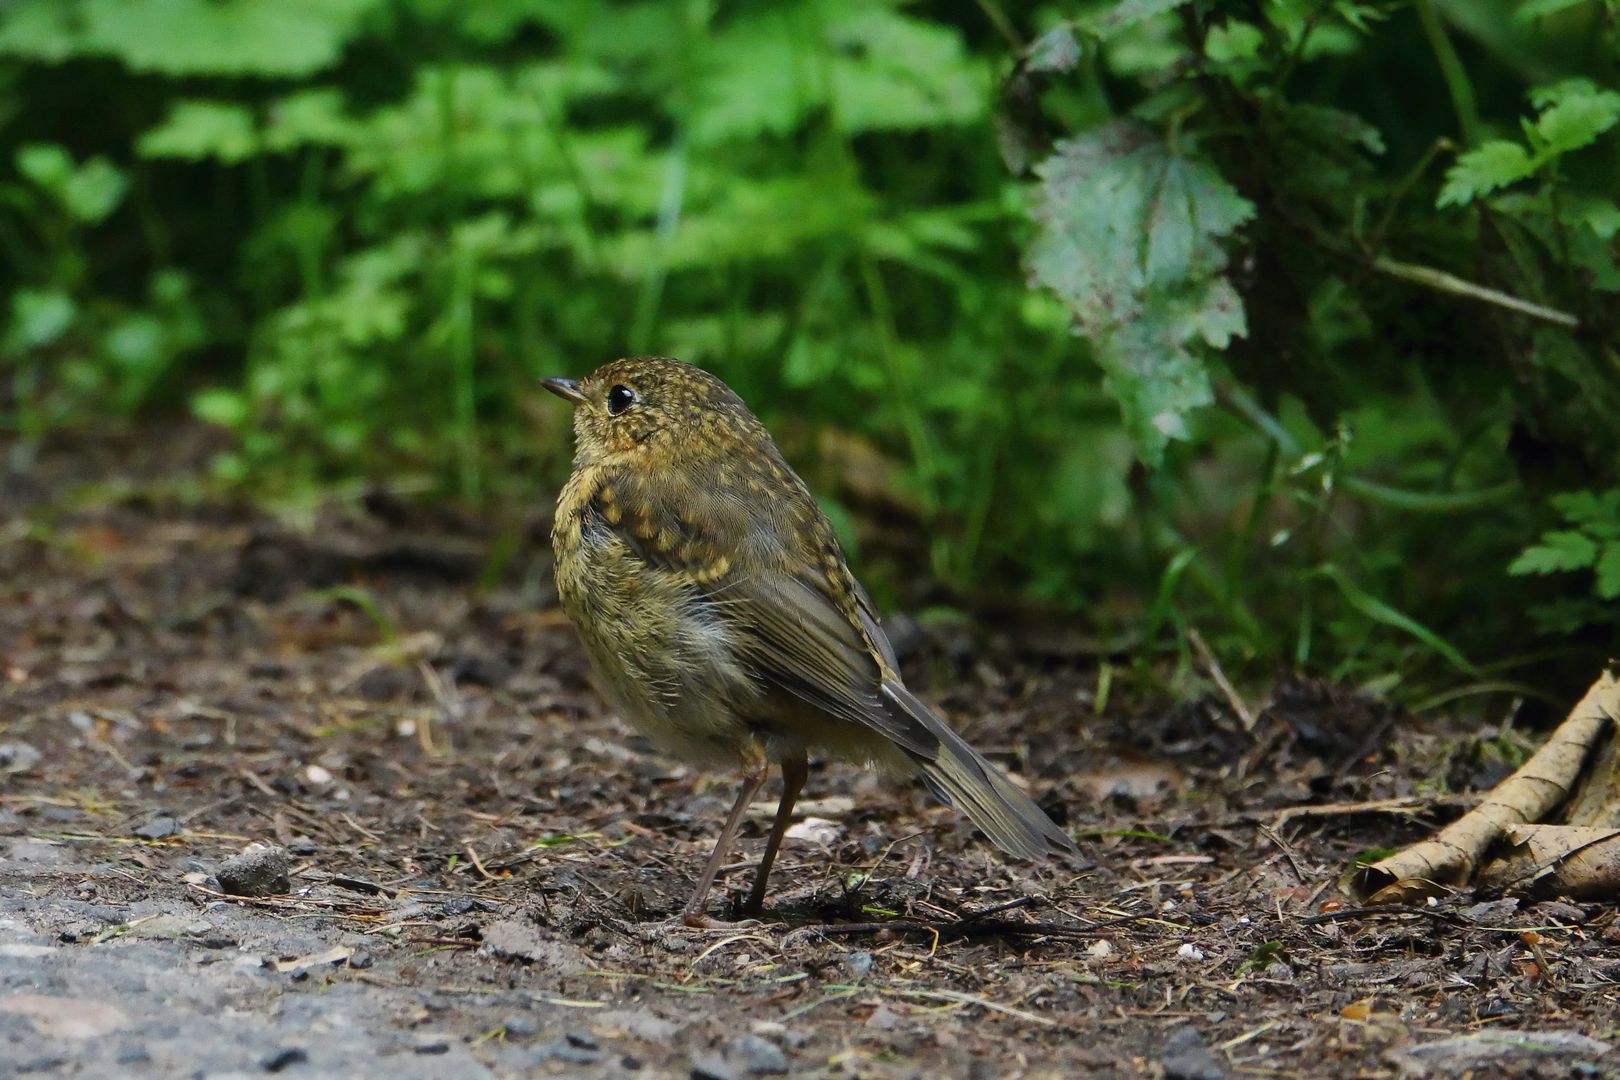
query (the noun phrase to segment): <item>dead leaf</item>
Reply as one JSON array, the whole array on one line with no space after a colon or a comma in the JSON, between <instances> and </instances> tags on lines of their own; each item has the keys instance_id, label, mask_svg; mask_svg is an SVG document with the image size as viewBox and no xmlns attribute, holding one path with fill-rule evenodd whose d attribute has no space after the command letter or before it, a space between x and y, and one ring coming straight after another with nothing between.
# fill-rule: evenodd
<instances>
[{"instance_id":1,"label":"dead leaf","mask_svg":"<svg viewBox=\"0 0 1620 1080\"><path fill-rule=\"evenodd\" d=\"M1507 829L1508 852L1480 874L1480 884L1527 893L1567 895L1579 899L1608 899L1620 892L1620 829L1585 826L1533 824Z\"/></svg>"},{"instance_id":2,"label":"dead leaf","mask_svg":"<svg viewBox=\"0 0 1620 1080\"><path fill-rule=\"evenodd\" d=\"M808 817L791 825L784 834L784 839L799 840L825 847L836 843L843 833L843 828L836 822L821 817Z\"/></svg>"}]
</instances>

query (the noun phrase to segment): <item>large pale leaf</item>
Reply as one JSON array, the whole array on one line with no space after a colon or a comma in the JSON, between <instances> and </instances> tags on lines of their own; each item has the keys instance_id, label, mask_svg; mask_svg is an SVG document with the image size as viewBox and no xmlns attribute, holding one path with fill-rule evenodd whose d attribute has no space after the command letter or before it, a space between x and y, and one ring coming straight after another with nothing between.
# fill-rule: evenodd
<instances>
[{"instance_id":1,"label":"large pale leaf","mask_svg":"<svg viewBox=\"0 0 1620 1080\"><path fill-rule=\"evenodd\" d=\"M1144 460L1157 463L1169 439L1186 437L1186 416L1212 398L1202 350L1223 348L1246 329L1241 299L1222 275L1228 261L1221 242L1250 217L1254 209L1207 162L1173 150L1145 128L1128 122L1113 124L1059 144L1053 156L1036 168L1041 181L1035 215L1039 228L1026 254L1031 279L1054 292L1068 308L1078 332L1090 340Z\"/></svg>"}]
</instances>

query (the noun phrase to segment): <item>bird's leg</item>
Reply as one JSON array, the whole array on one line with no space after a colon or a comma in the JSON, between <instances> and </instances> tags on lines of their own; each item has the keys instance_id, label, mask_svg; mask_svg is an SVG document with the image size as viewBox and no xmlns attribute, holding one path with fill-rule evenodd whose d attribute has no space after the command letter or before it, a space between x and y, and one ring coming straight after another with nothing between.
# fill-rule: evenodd
<instances>
[{"instance_id":1,"label":"bird's leg","mask_svg":"<svg viewBox=\"0 0 1620 1080\"><path fill-rule=\"evenodd\" d=\"M742 910L745 915L758 915L761 911L771 868L791 819L793 807L808 778L808 763L805 753L801 750L783 757L781 768L784 786L772 829L754 880L750 894Z\"/></svg>"},{"instance_id":2,"label":"bird's leg","mask_svg":"<svg viewBox=\"0 0 1620 1080\"><path fill-rule=\"evenodd\" d=\"M681 915L681 920L685 925L697 928L713 927L714 923L703 913L707 897L720 867L723 863L746 809L767 779L770 764L762 757L756 762L750 762L745 768L742 788L723 826L714 848L700 876L694 891Z\"/></svg>"}]
</instances>

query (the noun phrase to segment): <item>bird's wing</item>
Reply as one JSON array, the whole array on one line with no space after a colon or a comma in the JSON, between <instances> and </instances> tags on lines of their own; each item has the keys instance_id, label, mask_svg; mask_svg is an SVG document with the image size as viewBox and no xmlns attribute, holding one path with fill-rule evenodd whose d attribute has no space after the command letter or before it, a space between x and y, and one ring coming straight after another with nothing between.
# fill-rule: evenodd
<instances>
[{"instance_id":1,"label":"bird's wing","mask_svg":"<svg viewBox=\"0 0 1620 1080\"><path fill-rule=\"evenodd\" d=\"M594 499L590 509L637 557L652 566L680 575L738 634L753 669L761 678L838 718L876 730L919 760L932 761L939 753L940 737L933 727L897 704L884 688L893 677L893 651L871 613L870 601L848 572L829 523L802 488L784 493L782 501L760 500L760 507L730 496L722 487L686 485L667 494L628 475L611 483L608 500Z\"/></svg>"}]
</instances>

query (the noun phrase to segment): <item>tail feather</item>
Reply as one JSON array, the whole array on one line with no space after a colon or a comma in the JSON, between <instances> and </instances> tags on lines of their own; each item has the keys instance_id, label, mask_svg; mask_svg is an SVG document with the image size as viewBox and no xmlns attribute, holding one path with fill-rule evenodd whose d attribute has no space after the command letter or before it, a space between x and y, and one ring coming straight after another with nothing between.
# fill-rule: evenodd
<instances>
[{"instance_id":1,"label":"tail feather","mask_svg":"<svg viewBox=\"0 0 1620 1080\"><path fill-rule=\"evenodd\" d=\"M1076 844L1016 785L968 744L904 687L886 682L882 692L891 703L928 728L939 740L938 754L930 759L912 755L925 783L938 798L961 811L1002 850L1019 857L1033 859L1056 852L1076 852Z\"/></svg>"}]
</instances>

